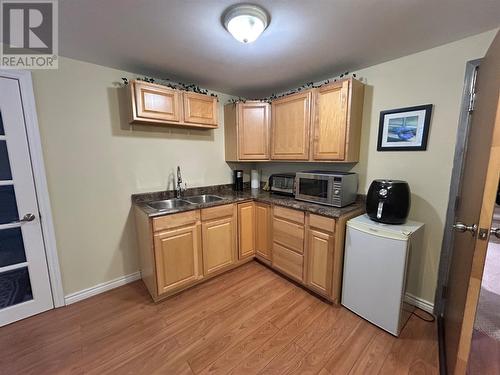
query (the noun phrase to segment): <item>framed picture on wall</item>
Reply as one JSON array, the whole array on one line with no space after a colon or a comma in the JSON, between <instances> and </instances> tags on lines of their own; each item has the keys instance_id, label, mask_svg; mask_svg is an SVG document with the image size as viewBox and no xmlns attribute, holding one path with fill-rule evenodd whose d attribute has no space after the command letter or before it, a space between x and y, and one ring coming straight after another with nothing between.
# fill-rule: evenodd
<instances>
[{"instance_id":1,"label":"framed picture on wall","mask_svg":"<svg viewBox=\"0 0 500 375\"><path fill-rule=\"evenodd\" d=\"M378 136L377 151L422 151L426 150L433 104L424 105L390 110L380 111L379 129Z\"/></svg>"}]
</instances>

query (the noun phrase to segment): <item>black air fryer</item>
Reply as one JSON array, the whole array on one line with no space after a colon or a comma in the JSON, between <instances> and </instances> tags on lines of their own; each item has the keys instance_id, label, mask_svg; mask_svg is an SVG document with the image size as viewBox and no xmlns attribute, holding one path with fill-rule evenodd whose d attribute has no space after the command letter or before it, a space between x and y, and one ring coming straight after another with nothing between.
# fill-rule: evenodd
<instances>
[{"instance_id":1,"label":"black air fryer","mask_svg":"<svg viewBox=\"0 0 500 375\"><path fill-rule=\"evenodd\" d=\"M386 180L381 179L372 181L367 195L366 204L366 210L369 217L375 221L388 224L404 224L409 213L411 202L409 185L406 181L394 180Z\"/></svg>"}]
</instances>

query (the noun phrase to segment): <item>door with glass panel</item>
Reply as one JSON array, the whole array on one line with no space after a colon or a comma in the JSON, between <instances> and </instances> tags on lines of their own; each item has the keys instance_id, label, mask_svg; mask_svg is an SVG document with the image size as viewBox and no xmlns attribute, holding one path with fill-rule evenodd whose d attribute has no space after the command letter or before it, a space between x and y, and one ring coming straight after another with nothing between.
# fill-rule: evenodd
<instances>
[{"instance_id":1,"label":"door with glass panel","mask_svg":"<svg viewBox=\"0 0 500 375\"><path fill-rule=\"evenodd\" d=\"M53 304L41 226L25 125L22 99L18 80L0 76L0 326L5 325L52 308Z\"/></svg>"}]
</instances>

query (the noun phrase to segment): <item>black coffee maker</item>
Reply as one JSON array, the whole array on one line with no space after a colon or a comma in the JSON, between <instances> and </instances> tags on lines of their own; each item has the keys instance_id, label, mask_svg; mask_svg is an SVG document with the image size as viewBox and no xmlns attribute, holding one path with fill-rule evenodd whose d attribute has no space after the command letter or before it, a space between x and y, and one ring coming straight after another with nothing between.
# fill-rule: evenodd
<instances>
[{"instance_id":1,"label":"black coffee maker","mask_svg":"<svg viewBox=\"0 0 500 375\"><path fill-rule=\"evenodd\" d=\"M233 173L234 173L234 177L233 190L236 191L242 191L243 189L243 170L234 170Z\"/></svg>"},{"instance_id":2,"label":"black coffee maker","mask_svg":"<svg viewBox=\"0 0 500 375\"><path fill-rule=\"evenodd\" d=\"M372 182L369 188L366 200L366 210L369 217L375 221L388 224L404 224L409 213L411 202L409 185L406 181L378 179Z\"/></svg>"}]
</instances>

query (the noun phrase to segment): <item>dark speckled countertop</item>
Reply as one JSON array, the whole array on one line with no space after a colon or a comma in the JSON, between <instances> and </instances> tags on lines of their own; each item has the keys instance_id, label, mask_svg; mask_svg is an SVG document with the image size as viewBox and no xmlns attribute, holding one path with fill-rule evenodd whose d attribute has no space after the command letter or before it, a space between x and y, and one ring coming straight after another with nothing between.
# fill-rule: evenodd
<instances>
[{"instance_id":1,"label":"dark speckled countertop","mask_svg":"<svg viewBox=\"0 0 500 375\"><path fill-rule=\"evenodd\" d=\"M154 201L175 198L175 191L167 191L137 194L132 194L132 203L142 210L150 217L162 216L187 211L233 203L251 200L286 207L333 218L337 218L360 208L364 208L364 199L360 196L355 203L342 208L338 208L334 207L296 200L292 197L284 196L270 193L260 189L251 189L247 188L239 192L232 191L232 185L219 185L189 189L183 194L183 198L190 196L205 194L212 194L224 198L215 202L196 204L165 210L157 210L147 204Z\"/></svg>"}]
</instances>

